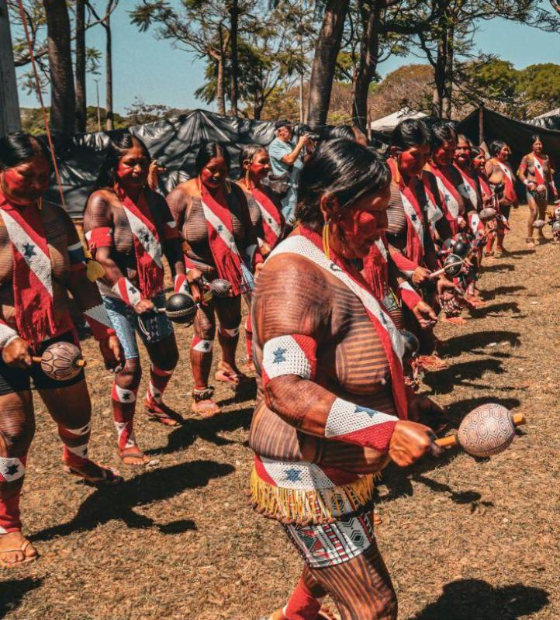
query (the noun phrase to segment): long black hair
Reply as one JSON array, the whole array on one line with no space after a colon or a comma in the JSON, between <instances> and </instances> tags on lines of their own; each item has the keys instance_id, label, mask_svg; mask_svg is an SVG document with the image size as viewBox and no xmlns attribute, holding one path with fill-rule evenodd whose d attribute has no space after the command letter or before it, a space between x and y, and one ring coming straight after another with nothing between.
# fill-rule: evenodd
<instances>
[{"instance_id":1,"label":"long black hair","mask_svg":"<svg viewBox=\"0 0 560 620\"><path fill-rule=\"evenodd\" d=\"M230 156L226 148L216 142L208 142L201 146L197 154L195 161L195 174L198 176L211 159L219 157L225 160L228 171L230 170Z\"/></svg>"},{"instance_id":2,"label":"long black hair","mask_svg":"<svg viewBox=\"0 0 560 620\"><path fill-rule=\"evenodd\" d=\"M391 135L391 141L390 145L395 148L404 151L414 147L428 145L432 145L432 136L426 123L419 119L405 119L398 124L394 129Z\"/></svg>"},{"instance_id":3,"label":"long black hair","mask_svg":"<svg viewBox=\"0 0 560 620\"><path fill-rule=\"evenodd\" d=\"M22 132L14 132L0 138L0 170L15 167L30 160L38 153L42 154L45 158L50 167L51 164L50 151L43 141L32 135Z\"/></svg>"},{"instance_id":4,"label":"long black hair","mask_svg":"<svg viewBox=\"0 0 560 620\"><path fill-rule=\"evenodd\" d=\"M105 159L100 169L93 191L102 188L113 187L116 179L116 170L119 160L125 155L126 151L138 144L149 161L151 159L147 148L143 142L137 137L127 132L111 140L110 139Z\"/></svg>"},{"instance_id":5,"label":"long black hair","mask_svg":"<svg viewBox=\"0 0 560 620\"><path fill-rule=\"evenodd\" d=\"M445 142L458 139L457 133L454 127L450 123L442 121L434 124L431 128L432 138L433 147L436 148L440 146Z\"/></svg>"},{"instance_id":6,"label":"long black hair","mask_svg":"<svg viewBox=\"0 0 560 620\"><path fill-rule=\"evenodd\" d=\"M541 134L533 134L531 137L531 146L533 146L537 141L544 145L544 144L540 135Z\"/></svg>"},{"instance_id":7,"label":"long black hair","mask_svg":"<svg viewBox=\"0 0 560 620\"><path fill-rule=\"evenodd\" d=\"M489 149L491 154L493 157L497 157L503 148L508 146L508 145L505 141L499 140L494 140L490 145Z\"/></svg>"},{"instance_id":8,"label":"long black hair","mask_svg":"<svg viewBox=\"0 0 560 620\"><path fill-rule=\"evenodd\" d=\"M331 194L337 198L341 209L347 208L362 196L378 192L389 186L391 178L389 169L374 149L366 147L347 139L340 139L325 142L304 165L300 173L296 217L304 224L320 224L323 220L319 205L320 199L324 194Z\"/></svg>"}]
</instances>

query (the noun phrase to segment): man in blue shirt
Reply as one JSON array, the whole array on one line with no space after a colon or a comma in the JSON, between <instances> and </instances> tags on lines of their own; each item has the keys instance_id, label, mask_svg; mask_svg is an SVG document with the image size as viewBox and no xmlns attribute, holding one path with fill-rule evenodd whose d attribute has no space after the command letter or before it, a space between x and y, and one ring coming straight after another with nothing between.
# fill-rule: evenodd
<instances>
[{"instance_id":1,"label":"man in blue shirt","mask_svg":"<svg viewBox=\"0 0 560 620\"><path fill-rule=\"evenodd\" d=\"M289 191L282 201L282 212L288 225L293 225L295 218L295 211L297 200L298 177L303 164L304 149L311 141L311 137L306 134L300 137L296 144L292 143L293 127L289 121L283 120L275 123L276 137L270 144L268 149L272 171L275 176L289 174Z\"/></svg>"}]
</instances>

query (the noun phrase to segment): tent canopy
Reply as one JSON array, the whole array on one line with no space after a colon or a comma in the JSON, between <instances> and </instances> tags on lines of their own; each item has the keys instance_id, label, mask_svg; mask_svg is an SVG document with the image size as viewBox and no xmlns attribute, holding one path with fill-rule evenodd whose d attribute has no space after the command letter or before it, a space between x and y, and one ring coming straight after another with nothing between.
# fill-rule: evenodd
<instances>
[{"instance_id":1,"label":"tent canopy","mask_svg":"<svg viewBox=\"0 0 560 620\"><path fill-rule=\"evenodd\" d=\"M370 127L372 130L389 133L403 120L413 118L413 119L424 118L428 115L424 114L426 113L414 111L408 108L404 108L400 110L382 118L371 122Z\"/></svg>"}]
</instances>

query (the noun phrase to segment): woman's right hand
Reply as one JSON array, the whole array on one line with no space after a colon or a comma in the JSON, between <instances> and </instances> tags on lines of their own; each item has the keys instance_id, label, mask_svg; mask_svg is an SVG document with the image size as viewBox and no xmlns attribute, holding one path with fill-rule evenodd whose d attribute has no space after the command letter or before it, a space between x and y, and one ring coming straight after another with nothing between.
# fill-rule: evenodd
<instances>
[{"instance_id":1,"label":"woman's right hand","mask_svg":"<svg viewBox=\"0 0 560 620\"><path fill-rule=\"evenodd\" d=\"M189 285L190 292L193 298L196 303L203 302L202 288L203 272L196 268L190 268L186 274L186 278Z\"/></svg>"},{"instance_id":2,"label":"woman's right hand","mask_svg":"<svg viewBox=\"0 0 560 620\"><path fill-rule=\"evenodd\" d=\"M142 299L133 307L135 312L140 315L143 314L154 311L155 307L151 300L146 299Z\"/></svg>"},{"instance_id":3,"label":"woman's right hand","mask_svg":"<svg viewBox=\"0 0 560 620\"><path fill-rule=\"evenodd\" d=\"M389 456L398 466L405 467L411 465L423 457L427 454L438 457L443 454L444 450L434 443L435 436L432 429L422 424L405 420L399 420L395 426L389 447Z\"/></svg>"},{"instance_id":4,"label":"woman's right hand","mask_svg":"<svg viewBox=\"0 0 560 620\"><path fill-rule=\"evenodd\" d=\"M2 351L2 359L8 366L25 369L32 367L33 361L29 349L28 343L24 340L18 337L11 341Z\"/></svg>"}]
</instances>

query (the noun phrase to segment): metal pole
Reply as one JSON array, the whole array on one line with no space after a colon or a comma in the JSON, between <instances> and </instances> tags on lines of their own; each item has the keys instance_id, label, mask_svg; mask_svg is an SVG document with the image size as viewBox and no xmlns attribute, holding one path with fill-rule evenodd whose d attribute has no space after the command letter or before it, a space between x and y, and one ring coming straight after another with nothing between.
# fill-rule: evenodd
<instances>
[{"instance_id":1,"label":"metal pole","mask_svg":"<svg viewBox=\"0 0 560 620\"><path fill-rule=\"evenodd\" d=\"M4 136L8 133L21 130L21 122L18 97L17 85L12 46L8 9L6 0L0 0L0 136Z\"/></svg>"}]
</instances>

